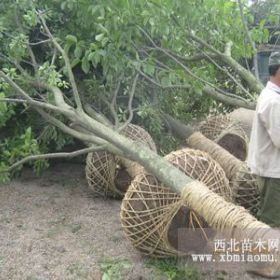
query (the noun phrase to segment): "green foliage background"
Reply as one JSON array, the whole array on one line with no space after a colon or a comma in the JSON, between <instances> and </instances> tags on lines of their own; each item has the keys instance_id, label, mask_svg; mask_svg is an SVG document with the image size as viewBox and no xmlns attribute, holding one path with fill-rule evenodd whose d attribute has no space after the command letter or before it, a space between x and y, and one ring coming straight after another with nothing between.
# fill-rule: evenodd
<instances>
[{"instance_id":1,"label":"green foliage background","mask_svg":"<svg viewBox=\"0 0 280 280\"><path fill-rule=\"evenodd\" d=\"M138 82L133 105L135 112L133 121L144 126L153 136L160 148L162 155L178 146L178 141L165 131L159 113L163 111L185 122L198 119L212 112L223 112L233 109L213 100L202 94L201 90L206 81L213 83L238 95L243 95L234 84L209 61L203 60L188 62L188 66L204 81L198 80L188 75L173 61L152 48L151 42L144 36L141 30L145 30L158 45L182 58L194 55L201 52L200 48L189 43L186 31L193 32L222 52L225 42L233 41L232 56L238 61L251 58L253 54L250 44L246 41L237 3L233 1L209 0L172 1L168 0L79 0L68 0L64 1L52 0L18 0L12 1L2 0L0 4L0 67L33 97L44 98L52 103L53 96L48 92L35 90L24 73L62 89L69 103L72 103L72 91L69 85L64 64L59 54L54 53L53 47L44 33L37 17L36 11L42 11L51 31L69 55L83 102L88 103L113 121L107 104L111 99L116 86L120 81L120 90L117 100L116 112L120 121L124 121L128 116L127 106L129 91L135 75L139 69L167 89L160 88L143 79ZM26 155L54 151L60 151L67 145L73 144L74 140L40 119L29 107L23 104L0 102L0 171ZM274 16L280 9L278 1L270 1L271 5L261 6L265 16L261 21L259 13L252 14L252 10L246 9L245 14L247 21L252 27L252 37L258 43L267 43L270 36L266 24L279 24L279 16ZM17 97L12 89L4 82L0 80L0 99ZM38 173L48 165L47 161L38 161L31 164ZM32 64L28 48L28 43L37 59L37 69ZM189 89L167 87L178 84L189 84ZM0 177L4 181L9 179L9 175ZM11 175L18 174L19 168ZM24 71L19 71L17 65Z\"/></svg>"}]
</instances>

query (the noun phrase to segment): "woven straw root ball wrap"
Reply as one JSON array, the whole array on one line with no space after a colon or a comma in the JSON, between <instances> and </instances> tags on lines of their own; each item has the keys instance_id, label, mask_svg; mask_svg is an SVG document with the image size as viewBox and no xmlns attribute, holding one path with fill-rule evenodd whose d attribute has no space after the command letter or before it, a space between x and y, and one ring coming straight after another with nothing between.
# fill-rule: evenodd
<instances>
[{"instance_id":1,"label":"woven straw root ball wrap","mask_svg":"<svg viewBox=\"0 0 280 280\"><path fill-rule=\"evenodd\" d=\"M256 214L259 208L260 204L260 193L256 176L251 173L245 162L238 159L221 147L216 143L207 138L199 132L195 132L187 139L187 143L191 148L202 150L208 153L212 158L218 162L225 172L233 191L234 202L244 207L250 211L254 215Z\"/></svg>"},{"instance_id":2,"label":"woven straw root ball wrap","mask_svg":"<svg viewBox=\"0 0 280 280\"><path fill-rule=\"evenodd\" d=\"M187 254L190 249L189 244L181 250L178 250L178 228L197 229L198 242L206 242L207 237L202 229L208 227L207 223L186 205L185 201L176 193L170 189L164 186L152 175L142 173L136 176L127 191L121 205L121 221L126 235L133 245L136 248L145 254L160 257L172 256L180 254ZM204 183L213 191L223 196L228 200L231 200L231 192L228 181L222 168L207 154L198 150L186 149L173 152L166 156L166 159L181 170L188 176ZM185 236L187 241L189 236ZM201 191L198 188L197 192Z\"/></svg>"},{"instance_id":3,"label":"woven straw root ball wrap","mask_svg":"<svg viewBox=\"0 0 280 280\"><path fill-rule=\"evenodd\" d=\"M199 131L205 136L209 139L217 143L226 150L239 159L243 161L246 160L248 151L248 144L249 140L246 133L243 129L240 123L230 117L226 115L214 115L216 116L211 116L206 119L206 121L202 122L199 127Z\"/></svg>"},{"instance_id":4,"label":"woven straw root ball wrap","mask_svg":"<svg viewBox=\"0 0 280 280\"><path fill-rule=\"evenodd\" d=\"M96 195L106 197L111 197L115 198L118 197L122 197L122 191L118 190L115 184L115 180L117 169L118 159L112 154L105 151L97 151L88 154L86 160L86 177L89 187Z\"/></svg>"},{"instance_id":5,"label":"woven straw root ball wrap","mask_svg":"<svg viewBox=\"0 0 280 280\"><path fill-rule=\"evenodd\" d=\"M242 206L250 211L254 215L256 215L260 207L260 191L258 185L258 180L256 176L250 173L248 168L245 163L240 165L238 170L230 180L230 184L233 191L233 199L237 204Z\"/></svg>"},{"instance_id":6,"label":"woven straw root ball wrap","mask_svg":"<svg viewBox=\"0 0 280 280\"><path fill-rule=\"evenodd\" d=\"M148 132L146 130L139 126L131 124L130 124L124 128L121 132L121 134L134 141L140 143L149 147L152 151L157 152L157 149L155 144L152 138ZM125 167L125 168L130 177L133 178L138 174L143 173L144 168L139 164L128 159L124 158L120 158L121 165Z\"/></svg>"},{"instance_id":7,"label":"woven straw root ball wrap","mask_svg":"<svg viewBox=\"0 0 280 280\"><path fill-rule=\"evenodd\" d=\"M143 167L136 163L126 159L117 157L106 151L98 151L87 154L86 165L85 172L89 188L98 196L117 198L122 198L133 177L142 171ZM156 146L150 134L141 127L133 124L128 124L120 133L134 141L139 142L149 147L156 152Z\"/></svg>"}]
</instances>

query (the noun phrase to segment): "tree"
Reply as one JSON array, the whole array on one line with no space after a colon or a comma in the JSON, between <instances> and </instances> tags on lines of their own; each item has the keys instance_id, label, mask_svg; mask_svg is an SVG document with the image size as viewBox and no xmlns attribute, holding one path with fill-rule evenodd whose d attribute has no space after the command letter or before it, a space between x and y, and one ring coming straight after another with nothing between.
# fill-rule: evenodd
<instances>
[{"instance_id":1,"label":"tree","mask_svg":"<svg viewBox=\"0 0 280 280\"><path fill-rule=\"evenodd\" d=\"M49 85L54 85L63 89L67 98L72 102L72 93L65 73L65 66L60 58L59 54L43 31L36 15L36 10L43 10L53 34L59 41L67 54L76 79L77 87L81 90L83 102L91 104L117 126L120 122L133 119L145 125L162 147L162 139L166 139L159 111L163 111L185 121L204 115L214 110L227 110L231 107L221 105L220 101L230 105L254 108L256 96L263 85L240 62L245 62L256 54L251 40L259 43L268 40L267 31L262 22L257 21L252 31L248 25L253 19L246 1L237 2L216 0L198 1L125 1L76 1L68 0L61 3L56 1L36 1L27 0L13 2L1 1L1 11L8 11L1 15L0 28L2 38L1 49L1 68L31 94L38 97L45 90L27 81L25 73L35 76ZM64 145L73 142L73 138L67 137L53 126L41 121L31 112L26 113L23 104L7 104L2 102L1 113L2 138L9 139L2 146L2 168L29 153L60 151ZM14 97L11 91L2 83L1 97ZM46 165L46 161L35 161L35 168L39 170ZM138 73L137 84L134 91L130 90ZM24 148L25 139L29 143L28 148ZM53 98L51 93L47 93L47 99ZM277 6L273 3L272 8L277 11ZM20 112L21 119L16 118Z\"/></svg>"},{"instance_id":2,"label":"tree","mask_svg":"<svg viewBox=\"0 0 280 280\"><path fill-rule=\"evenodd\" d=\"M36 9L33 2L26 1L22 6L15 2L15 11L21 11L24 22L19 16L15 22L12 14L8 31L2 28L2 33L11 39L9 43L1 46L4 60L0 72L1 86L4 90L0 100L6 105L19 104L21 108L32 109L43 119L66 134L83 142L88 143L88 147L71 153L52 153L31 155L13 164L4 171L9 171L31 160L40 160L59 157L71 157L102 149L140 163L164 184L181 194L191 207L210 224L218 227L241 228L248 225L260 228L270 229L267 225L257 221L245 209L236 207L210 191L201 183L194 181L148 148L119 134L122 128L130 122L134 113L133 102L138 84L159 85L164 90L168 88L191 89L204 92L207 88L219 95L223 94L217 86L226 75L248 95L248 89L258 92L262 86L253 75L235 60L231 55L232 44L227 40L223 51L217 50L222 47L221 41L215 41L221 34L215 34L207 43L202 34L182 27L186 23L184 13L189 13L187 4L168 1L113 1L112 5L104 7L104 2L96 2L94 6L90 6L87 1L66 1L62 3L63 8L70 9L74 15L79 14L84 15L84 7L93 14L99 13L97 26L93 23L94 27L102 29L102 33L94 34L94 43L85 51L81 46L81 41L71 34L62 40L64 34L53 33L47 23L51 21L51 29L56 30L59 20L64 20L59 12L52 14L56 20L52 21L49 10ZM98 90L106 89L100 99L104 99L112 116L113 124L105 117L96 112L87 102L96 95L86 96L94 87ZM115 103L120 88L126 89L128 117L122 123L117 115ZM216 85L210 82L208 76L202 74L200 67L205 68L212 75L217 75L212 63L223 73L221 80L215 79ZM98 67L102 67L102 77L86 84L85 74L92 74ZM228 16L229 11L237 12L236 4L225 5L221 0L216 2L224 9L224 16ZM215 1L207 1L207 5L199 5L191 1L200 12L206 12ZM171 30L164 31L172 40L164 37L163 29L157 28L156 22L160 25L166 22L165 29L172 21ZM187 62L193 62L194 56L197 60L196 48L201 48L199 62L191 68ZM241 217L227 221L227 214L240 211ZM212 209L217 215L210 216L207 202L210 196L213 200ZM86 16L75 22L79 27L83 27ZM17 30L23 30L17 35L10 30L16 25ZM91 30L91 24L87 25L82 31ZM77 65L84 71L80 78ZM235 77L237 73L243 79L238 81ZM231 74L228 65L234 70L236 74ZM40 35L31 35L38 29ZM69 31L74 26L68 22ZM2 8L9 2L1 2ZM33 47L40 45L39 51ZM209 59L211 63L206 63L205 58ZM79 10L75 5L81 5ZM222 226L220 220L225 221ZM206 202L200 205L199 201ZM56 7L57 2L52 3ZM237 52L233 47L233 53ZM191 53L191 57L185 55ZM217 63L223 63L223 67ZM236 94L232 98L238 98ZM122 28L126 28L124 33Z\"/></svg>"}]
</instances>

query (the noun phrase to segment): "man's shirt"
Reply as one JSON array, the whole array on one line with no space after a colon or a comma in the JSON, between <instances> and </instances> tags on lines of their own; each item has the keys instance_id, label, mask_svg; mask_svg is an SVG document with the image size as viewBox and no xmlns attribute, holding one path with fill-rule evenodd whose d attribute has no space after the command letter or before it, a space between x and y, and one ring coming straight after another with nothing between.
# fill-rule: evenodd
<instances>
[{"instance_id":1,"label":"man's shirt","mask_svg":"<svg viewBox=\"0 0 280 280\"><path fill-rule=\"evenodd\" d=\"M253 122L249 146L248 161L248 165L252 172L252 173L263 177L280 178L280 87L269 81L258 98L256 110Z\"/></svg>"}]
</instances>

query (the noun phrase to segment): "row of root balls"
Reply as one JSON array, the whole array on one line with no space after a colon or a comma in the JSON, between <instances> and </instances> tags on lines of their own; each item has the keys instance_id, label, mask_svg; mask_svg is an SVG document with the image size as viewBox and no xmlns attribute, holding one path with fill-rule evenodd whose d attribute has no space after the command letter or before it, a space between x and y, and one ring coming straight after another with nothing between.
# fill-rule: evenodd
<instances>
[{"instance_id":1,"label":"row of root balls","mask_svg":"<svg viewBox=\"0 0 280 280\"><path fill-rule=\"evenodd\" d=\"M105 151L99 151L87 155L86 175L89 186L95 193L104 197L123 197L121 208L121 222L126 235L135 248L145 254L160 257L188 254L198 248L203 249L207 242L216 232L208 226L205 220L192 210L188 206L177 193L163 185L157 178L147 172L137 164L125 159L119 158ZM178 168L188 176L205 184L208 188L228 201L241 205L250 210L256 210L259 200L259 196L254 178L243 165L234 177L229 181L224 170L219 163L212 158L207 152L186 148L166 154L165 159ZM240 126L227 117L221 116L215 116L202 123L199 128L204 135L217 143L240 159L245 160L247 152L247 137ZM129 124L121 133L131 139L146 145L152 150L156 151L156 147L151 136L141 127ZM138 171L131 172L131 166Z\"/></svg>"}]
</instances>

